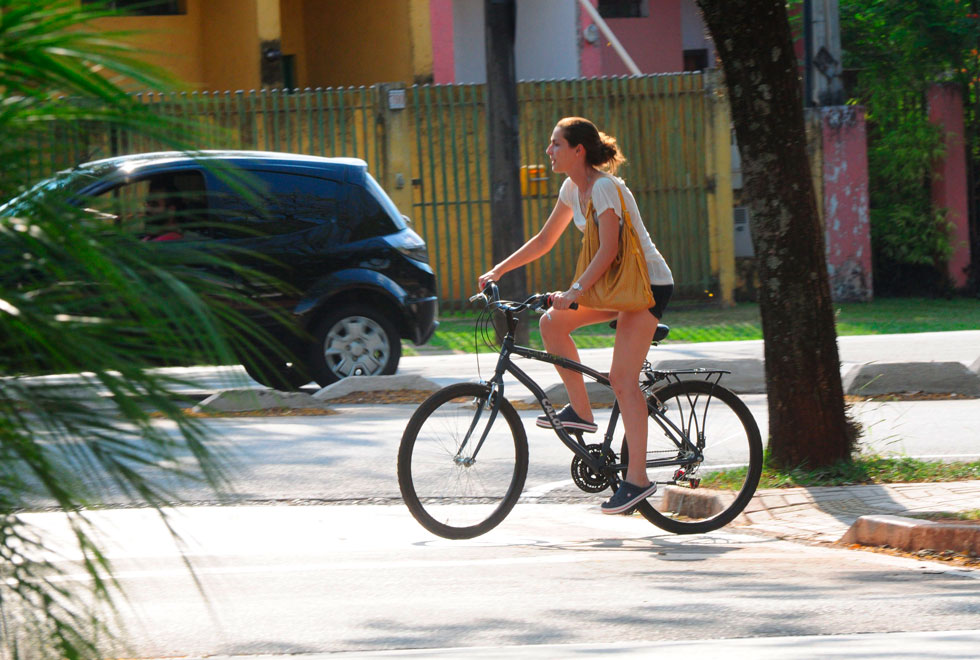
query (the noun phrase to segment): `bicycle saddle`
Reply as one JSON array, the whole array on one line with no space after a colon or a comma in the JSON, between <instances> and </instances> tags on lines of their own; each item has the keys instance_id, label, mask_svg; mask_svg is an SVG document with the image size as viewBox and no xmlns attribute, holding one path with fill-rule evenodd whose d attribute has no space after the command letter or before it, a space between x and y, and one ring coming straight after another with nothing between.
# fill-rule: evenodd
<instances>
[{"instance_id":1,"label":"bicycle saddle","mask_svg":"<svg viewBox=\"0 0 980 660\"><path fill-rule=\"evenodd\" d=\"M664 324L658 324L657 328L653 337L652 343L656 343L661 341L669 335L670 329L668 325ZM617 328L617 320L614 320L609 323L609 327L613 329Z\"/></svg>"}]
</instances>

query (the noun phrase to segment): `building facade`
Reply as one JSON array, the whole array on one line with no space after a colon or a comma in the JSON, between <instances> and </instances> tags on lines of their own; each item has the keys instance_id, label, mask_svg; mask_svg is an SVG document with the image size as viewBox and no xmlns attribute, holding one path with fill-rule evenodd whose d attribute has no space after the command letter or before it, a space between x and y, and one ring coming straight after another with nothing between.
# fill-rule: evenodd
<instances>
[{"instance_id":1,"label":"building facade","mask_svg":"<svg viewBox=\"0 0 980 660\"><path fill-rule=\"evenodd\" d=\"M114 0L115 7L130 11L130 15L98 20L98 28L133 33L129 40L151 62L170 71L191 89L202 91L359 86L382 82L423 83L481 83L485 81L483 0ZM629 74L627 66L578 0L517 0L516 64L518 80L565 79ZM701 70L714 66L714 52L694 0L589 0L643 74Z\"/></svg>"},{"instance_id":2,"label":"building facade","mask_svg":"<svg viewBox=\"0 0 980 660\"><path fill-rule=\"evenodd\" d=\"M170 71L191 90L211 91L367 85L382 81L432 82L432 67L429 0L195 0L160 0L155 2L114 0L115 7L133 12L129 15L97 20L96 27L108 31L132 32L128 39L149 62Z\"/></svg>"}]
</instances>

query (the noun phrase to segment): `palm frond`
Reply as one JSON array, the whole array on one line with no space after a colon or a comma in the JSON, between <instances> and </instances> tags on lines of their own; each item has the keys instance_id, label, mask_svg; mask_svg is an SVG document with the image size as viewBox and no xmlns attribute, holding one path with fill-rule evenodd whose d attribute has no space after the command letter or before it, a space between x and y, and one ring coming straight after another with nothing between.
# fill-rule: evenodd
<instances>
[{"instance_id":1,"label":"palm frond","mask_svg":"<svg viewBox=\"0 0 980 660\"><path fill-rule=\"evenodd\" d=\"M232 268L221 256L178 246L162 250L120 232L107 231L55 196L53 200L24 205L24 213L0 219L0 657L99 658L109 631L104 621L117 589L85 509L112 502L138 503L160 508L179 500L178 488L189 483L219 492L228 488L228 457L217 451L203 422L183 415L184 402L173 394L180 382L153 367L178 363L189 354L221 364L233 361L238 342L263 338L262 331L246 322L239 311L253 305L213 273ZM13 194L45 163L47 145L58 141L69 164L76 154L67 150L75 125L136 133L186 151L196 129L175 119L163 119L129 92L133 85L158 90L174 88L174 80L143 63L137 52L121 42L126 33L98 33L90 21L114 14L103 8L79 7L76 0L0 0L0 194ZM61 511L76 545L75 559L67 565L51 554L50 540L26 523L27 512L41 508ZM88 581L62 579L61 571L73 564L89 575ZM150 411L162 412L167 422L156 421Z\"/></svg>"}]
</instances>

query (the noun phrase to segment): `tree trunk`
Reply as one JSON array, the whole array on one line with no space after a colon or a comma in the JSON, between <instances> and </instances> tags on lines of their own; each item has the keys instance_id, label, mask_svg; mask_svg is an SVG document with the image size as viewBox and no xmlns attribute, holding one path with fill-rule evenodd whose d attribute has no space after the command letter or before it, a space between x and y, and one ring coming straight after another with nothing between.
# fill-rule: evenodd
<instances>
[{"instance_id":1,"label":"tree trunk","mask_svg":"<svg viewBox=\"0 0 980 660\"><path fill-rule=\"evenodd\" d=\"M487 83L487 99L488 143L493 263L499 263L521 246L524 240L519 171L520 162L519 143L519 116L517 96L514 43L516 35L516 0L484 0ZM523 268L510 272L500 284L502 298L523 301L527 294L526 275ZM517 342L523 344L528 342L529 330L525 314L518 328Z\"/></svg>"},{"instance_id":2,"label":"tree trunk","mask_svg":"<svg viewBox=\"0 0 980 660\"><path fill-rule=\"evenodd\" d=\"M784 0L698 0L723 64L736 134L742 156L745 185L743 192L752 215L752 235L761 285L760 308L765 347L765 367L769 407L770 457L777 466L790 467L805 464L813 468L850 458L856 431L845 410L825 250L824 231L818 213L807 153L801 87Z\"/></svg>"}]
</instances>

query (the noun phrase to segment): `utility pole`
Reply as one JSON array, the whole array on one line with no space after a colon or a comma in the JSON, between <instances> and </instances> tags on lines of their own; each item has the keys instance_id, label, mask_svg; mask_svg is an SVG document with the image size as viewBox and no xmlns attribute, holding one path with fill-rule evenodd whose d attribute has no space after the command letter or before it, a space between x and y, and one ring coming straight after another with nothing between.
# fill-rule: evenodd
<instances>
[{"instance_id":1,"label":"utility pole","mask_svg":"<svg viewBox=\"0 0 980 660\"><path fill-rule=\"evenodd\" d=\"M804 101L805 106L830 106L841 105L845 103L842 75L843 70L839 18L839 0L804 0L803 8L805 56L804 81L805 86Z\"/></svg>"},{"instance_id":2,"label":"utility pole","mask_svg":"<svg viewBox=\"0 0 980 660\"><path fill-rule=\"evenodd\" d=\"M519 124L514 46L516 37L516 0L484 0L487 80L487 134L489 167L493 264L499 263L523 244L524 240L520 182ZM507 274L501 283L501 296L507 299L523 299L527 293L525 270L521 268ZM518 326L518 343L527 343L528 330L526 321Z\"/></svg>"}]
</instances>

